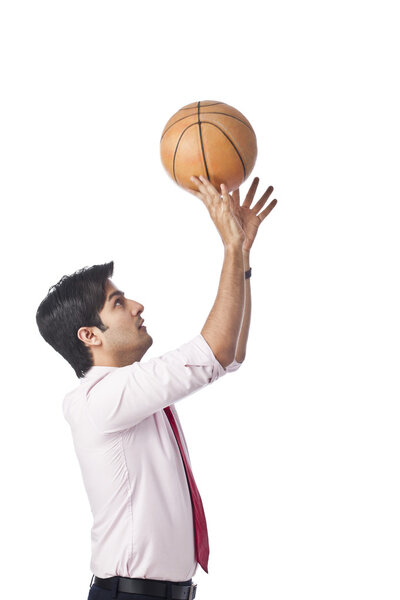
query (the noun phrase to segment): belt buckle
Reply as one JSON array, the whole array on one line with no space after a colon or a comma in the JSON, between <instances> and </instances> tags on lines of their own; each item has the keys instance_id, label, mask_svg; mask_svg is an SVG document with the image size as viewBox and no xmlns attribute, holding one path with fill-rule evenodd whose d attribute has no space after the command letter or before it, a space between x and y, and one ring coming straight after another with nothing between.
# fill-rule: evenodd
<instances>
[{"instance_id":1,"label":"belt buckle","mask_svg":"<svg viewBox=\"0 0 400 600\"><path fill-rule=\"evenodd\" d=\"M193 600L193 595L195 588L196 590L197 584L192 583L190 587L189 593L188 600Z\"/></svg>"}]
</instances>

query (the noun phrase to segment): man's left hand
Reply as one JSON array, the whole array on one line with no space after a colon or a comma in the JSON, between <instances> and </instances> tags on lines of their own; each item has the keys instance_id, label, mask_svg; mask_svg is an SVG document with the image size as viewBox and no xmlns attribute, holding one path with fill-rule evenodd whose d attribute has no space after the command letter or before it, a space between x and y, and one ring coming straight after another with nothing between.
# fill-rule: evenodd
<instances>
[{"instance_id":1,"label":"man's left hand","mask_svg":"<svg viewBox=\"0 0 400 600\"><path fill-rule=\"evenodd\" d=\"M264 206L272 193L273 187L269 186L266 191L252 208L250 208L252 202L259 182L259 178L255 177L251 185L244 201L240 206L240 197L239 188L233 192L230 196L232 200L232 209L235 215L238 219L245 233L245 240L243 244L243 251L249 252L252 245L257 234L258 229L261 223L268 215L277 204L277 200L273 199L261 213L257 214Z\"/></svg>"}]
</instances>

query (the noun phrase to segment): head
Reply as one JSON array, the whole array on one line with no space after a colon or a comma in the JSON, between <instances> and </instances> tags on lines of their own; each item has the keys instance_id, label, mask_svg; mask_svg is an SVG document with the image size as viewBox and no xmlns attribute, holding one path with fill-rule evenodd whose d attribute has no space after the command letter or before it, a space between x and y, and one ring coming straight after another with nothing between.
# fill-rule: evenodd
<instances>
[{"instance_id":1,"label":"head","mask_svg":"<svg viewBox=\"0 0 400 600\"><path fill-rule=\"evenodd\" d=\"M125 297L124 293L117 288L110 279L113 273L113 262L86 267L70 275L63 276L58 283L50 288L47 295L37 309L36 319L39 330L45 340L71 364L78 377L83 377L92 366L125 366L141 359L153 342L145 327L139 328L144 319L140 316L144 309L143 305Z\"/></svg>"}]
</instances>

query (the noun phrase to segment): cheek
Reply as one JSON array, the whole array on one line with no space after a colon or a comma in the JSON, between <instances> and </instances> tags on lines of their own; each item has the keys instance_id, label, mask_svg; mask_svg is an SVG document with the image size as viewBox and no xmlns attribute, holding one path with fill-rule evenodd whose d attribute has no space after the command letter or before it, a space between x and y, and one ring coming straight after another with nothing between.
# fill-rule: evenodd
<instances>
[{"instance_id":1,"label":"cheek","mask_svg":"<svg viewBox=\"0 0 400 600\"><path fill-rule=\"evenodd\" d=\"M129 317L122 317L115 322L109 336L109 342L114 345L119 345L122 343L131 341L137 338L140 333L135 327L132 321Z\"/></svg>"},{"instance_id":2,"label":"cheek","mask_svg":"<svg viewBox=\"0 0 400 600\"><path fill-rule=\"evenodd\" d=\"M139 332L135 325L130 317L128 317L123 319L119 325L119 334L126 339L130 339L135 338L138 336Z\"/></svg>"}]
</instances>

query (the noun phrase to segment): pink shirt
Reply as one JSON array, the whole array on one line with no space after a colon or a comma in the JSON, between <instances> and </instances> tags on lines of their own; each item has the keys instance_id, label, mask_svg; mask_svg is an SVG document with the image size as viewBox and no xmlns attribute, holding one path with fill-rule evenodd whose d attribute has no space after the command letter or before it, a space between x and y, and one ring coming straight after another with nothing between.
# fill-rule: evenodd
<instances>
[{"instance_id":1,"label":"pink shirt","mask_svg":"<svg viewBox=\"0 0 400 600\"><path fill-rule=\"evenodd\" d=\"M225 370L217 360L203 336L199 334L187 343L156 358L122 367L93 366L81 380L79 386L66 395L63 404L64 415L71 428L74 444L93 517L91 536L92 555L90 566L92 574L102 578L118 575L128 577L180 581L188 580L195 574L197 567L191 499L181 455L173 431L163 408L171 405L185 452L190 462L186 443L174 403L216 380L227 372L237 370L241 364L234 360Z\"/></svg>"}]
</instances>

